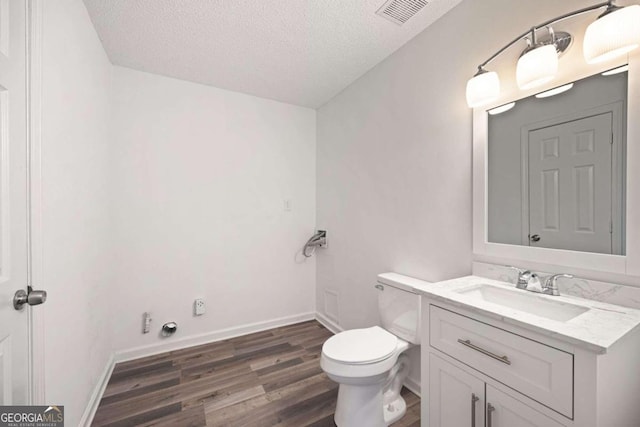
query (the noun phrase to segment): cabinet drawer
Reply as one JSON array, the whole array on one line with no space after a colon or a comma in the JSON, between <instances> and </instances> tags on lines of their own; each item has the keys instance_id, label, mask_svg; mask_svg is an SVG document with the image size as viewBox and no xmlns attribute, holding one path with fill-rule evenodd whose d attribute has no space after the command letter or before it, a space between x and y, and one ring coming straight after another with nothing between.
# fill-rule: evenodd
<instances>
[{"instance_id":1,"label":"cabinet drawer","mask_svg":"<svg viewBox=\"0 0 640 427\"><path fill-rule=\"evenodd\" d=\"M568 353L444 309L430 305L430 345L548 407L570 418L573 418L573 355Z\"/></svg>"}]
</instances>

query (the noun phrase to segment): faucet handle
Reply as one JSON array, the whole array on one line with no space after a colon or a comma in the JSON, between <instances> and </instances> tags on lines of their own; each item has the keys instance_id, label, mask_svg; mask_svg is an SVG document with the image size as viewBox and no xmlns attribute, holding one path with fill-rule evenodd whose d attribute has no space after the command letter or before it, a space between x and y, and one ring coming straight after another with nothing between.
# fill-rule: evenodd
<instances>
[{"instance_id":1,"label":"faucet handle","mask_svg":"<svg viewBox=\"0 0 640 427\"><path fill-rule=\"evenodd\" d=\"M557 278L564 278L571 279L575 277L570 274L553 274L553 275L546 277L545 284L543 289L543 293L550 295L556 296L560 296L559 290L557 286Z\"/></svg>"},{"instance_id":2,"label":"faucet handle","mask_svg":"<svg viewBox=\"0 0 640 427\"><path fill-rule=\"evenodd\" d=\"M531 271L512 266L506 265L505 267L513 270L517 272L517 278L515 284L516 284L516 288L521 289L526 289L527 285L532 274Z\"/></svg>"}]
</instances>

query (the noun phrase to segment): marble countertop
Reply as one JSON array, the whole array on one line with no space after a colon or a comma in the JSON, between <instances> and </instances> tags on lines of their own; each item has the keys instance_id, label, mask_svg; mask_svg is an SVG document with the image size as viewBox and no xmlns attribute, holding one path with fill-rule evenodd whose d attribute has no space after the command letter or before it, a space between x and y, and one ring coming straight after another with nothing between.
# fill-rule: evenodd
<instances>
[{"instance_id":1,"label":"marble countertop","mask_svg":"<svg viewBox=\"0 0 640 427\"><path fill-rule=\"evenodd\" d=\"M378 276L379 282L404 289L455 306L479 313L486 316L578 346L597 353L606 353L615 343L640 326L640 310L572 296L550 296L516 289L515 285L478 276L468 276L440 282L432 283L394 273L386 273ZM547 299L557 302L575 305L588 308L589 310L567 321L559 321L482 300L459 292L485 284L518 292L524 292L535 298Z\"/></svg>"}]
</instances>

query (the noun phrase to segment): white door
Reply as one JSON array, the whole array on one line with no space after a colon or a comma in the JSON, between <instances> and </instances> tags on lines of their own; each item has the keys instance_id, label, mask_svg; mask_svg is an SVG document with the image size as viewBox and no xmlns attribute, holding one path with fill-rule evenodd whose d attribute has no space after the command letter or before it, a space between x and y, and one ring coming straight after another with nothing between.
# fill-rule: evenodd
<instances>
[{"instance_id":1,"label":"white door","mask_svg":"<svg viewBox=\"0 0 640 427\"><path fill-rule=\"evenodd\" d=\"M436 356L430 353L429 366L429 426L436 427L484 427L484 382Z\"/></svg>"},{"instance_id":2,"label":"white door","mask_svg":"<svg viewBox=\"0 0 640 427\"><path fill-rule=\"evenodd\" d=\"M612 113L605 113L531 131L528 140L529 238L531 246L612 254Z\"/></svg>"},{"instance_id":3,"label":"white door","mask_svg":"<svg viewBox=\"0 0 640 427\"><path fill-rule=\"evenodd\" d=\"M26 305L19 311L13 308L13 299L17 289L27 290L27 177L26 98L25 33L26 1L0 0L0 385L0 405L28 404L29 390L28 324L30 313Z\"/></svg>"},{"instance_id":4,"label":"white door","mask_svg":"<svg viewBox=\"0 0 640 427\"><path fill-rule=\"evenodd\" d=\"M563 425L550 418L545 415L538 412L512 397L488 385L487 384L486 389L487 414L486 412L487 421L486 426L489 427L563 427Z\"/></svg>"}]
</instances>

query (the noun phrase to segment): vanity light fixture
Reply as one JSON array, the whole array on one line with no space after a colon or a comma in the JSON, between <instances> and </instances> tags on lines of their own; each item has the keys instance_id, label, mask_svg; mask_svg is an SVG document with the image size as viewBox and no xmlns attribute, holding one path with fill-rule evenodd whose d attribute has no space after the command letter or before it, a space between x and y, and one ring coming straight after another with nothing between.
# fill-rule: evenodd
<instances>
[{"instance_id":1,"label":"vanity light fixture","mask_svg":"<svg viewBox=\"0 0 640 427\"><path fill-rule=\"evenodd\" d=\"M493 115L497 115L505 112L510 110L514 107L516 103L515 102L511 102L495 108L488 110L488 114Z\"/></svg>"},{"instance_id":2,"label":"vanity light fixture","mask_svg":"<svg viewBox=\"0 0 640 427\"><path fill-rule=\"evenodd\" d=\"M531 35L531 39L527 38L527 47L520 57L517 63L516 76L516 80L520 89L526 90L540 86L548 82L554 78L558 70L558 51L555 44L555 34L550 26L548 29L551 39L549 43L536 42L536 30L532 28Z\"/></svg>"},{"instance_id":3,"label":"vanity light fixture","mask_svg":"<svg viewBox=\"0 0 640 427\"><path fill-rule=\"evenodd\" d=\"M470 107L473 108L486 104L493 101L499 97L500 91L500 83L499 78L496 72L489 72L480 66L477 73L467 82L466 93L467 102Z\"/></svg>"},{"instance_id":4,"label":"vanity light fixture","mask_svg":"<svg viewBox=\"0 0 640 427\"><path fill-rule=\"evenodd\" d=\"M626 65L616 68L606 71L601 74L604 76L609 76L625 72L627 72L629 68L629 66L627 63Z\"/></svg>"},{"instance_id":5,"label":"vanity light fixture","mask_svg":"<svg viewBox=\"0 0 640 427\"><path fill-rule=\"evenodd\" d=\"M606 7L605 12L589 25L585 34L583 48L585 59L590 63L605 61L627 53L640 46L640 5L633 5L625 7L614 6L613 0L609 0L559 16L533 27L515 38L478 66L478 72L467 82L466 97L469 107L474 108L488 104L499 97L500 85L498 74L485 68L488 64L510 47L522 40L526 40L527 46L517 62L516 80L520 89L527 90L551 81L556 75L558 67L558 58L572 43L572 36L565 32L554 32L551 25L572 17ZM538 37L537 31L547 28L548 37L544 38Z\"/></svg>"},{"instance_id":6,"label":"vanity light fixture","mask_svg":"<svg viewBox=\"0 0 640 427\"><path fill-rule=\"evenodd\" d=\"M584 56L587 63L591 64L603 62L629 52L640 46L640 5L632 5L624 8L613 5L610 1L605 12L598 17L598 19L589 25L585 33L584 42Z\"/></svg>"},{"instance_id":7,"label":"vanity light fixture","mask_svg":"<svg viewBox=\"0 0 640 427\"><path fill-rule=\"evenodd\" d=\"M545 98L560 94L565 92L573 88L574 84L575 83L570 83L565 85L561 86L542 92L535 95L536 98Z\"/></svg>"}]
</instances>

